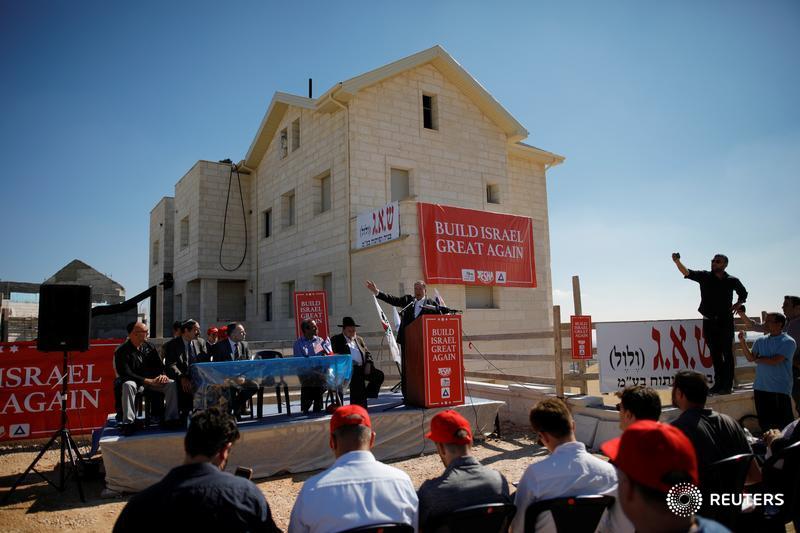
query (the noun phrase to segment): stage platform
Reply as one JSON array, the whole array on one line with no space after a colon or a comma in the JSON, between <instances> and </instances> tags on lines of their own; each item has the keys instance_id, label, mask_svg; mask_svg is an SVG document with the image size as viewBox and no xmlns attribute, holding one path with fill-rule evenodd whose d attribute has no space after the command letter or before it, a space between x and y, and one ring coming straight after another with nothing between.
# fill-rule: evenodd
<instances>
[{"instance_id":1,"label":"stage platform","mask_svg":"<svg viewBox=\"0 0 800 533\"><path fill-rule=\"evenodd\" d=\"M233 447L226 470L233 472L238 465L253 468L253 478L263 478L281 473L298 473L326 468L335 461L329 446L329 427L330 415L324 413L304 415L300 414L299 403L292 402L292 416L278 413L276 404L265 404L263 418L253 420L245 419L239 423L241 438ZM115 427L110 425L103 429L100 439L100 448L106 473L106 484L108 489L119 492L137 492L160 480L170 469L184 461L183 431L166 431L153 428L141 431L129 437L121 436ZM369 411L376 439L373 451L378 460L396 459L434 451L435 446L423 436L429 429L431 418L442 409L425 409L401 406L401 394L386 393L369 402ZM498 410L504 402L468 397L464 405L452 407L470 421L476 435L492 431Z\"/></svg>"}]
</instances>

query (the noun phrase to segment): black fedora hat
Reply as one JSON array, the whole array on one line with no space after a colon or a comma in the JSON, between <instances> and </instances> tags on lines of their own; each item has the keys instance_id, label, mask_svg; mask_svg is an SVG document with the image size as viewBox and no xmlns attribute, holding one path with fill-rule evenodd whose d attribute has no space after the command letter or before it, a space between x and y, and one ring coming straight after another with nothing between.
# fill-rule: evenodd
<instances>
[{"instance_id":1,"label":"black fedora hat","mask_svg":"<svg viewBox=\"0 0 800 533\"><path fill-rule=\"evenodd\" d=\"M352 317L346 316L342 318L342 324L339 324L338 327L346 327L350 326L355 327L360 327L360 325L355 323L354 319Z\"/></svg>"}]
</instances>

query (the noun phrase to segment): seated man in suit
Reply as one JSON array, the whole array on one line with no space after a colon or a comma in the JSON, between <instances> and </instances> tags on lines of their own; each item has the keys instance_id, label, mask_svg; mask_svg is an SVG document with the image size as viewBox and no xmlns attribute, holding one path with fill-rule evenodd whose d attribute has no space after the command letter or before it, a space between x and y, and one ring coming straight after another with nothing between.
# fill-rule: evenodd
<instances>
[{"instance_id":1,"label":"seated man in suit","mask_svg":"<svg viewBox=\"0 0 800 533\"><path fill-rule=\"evenodd\" d=\"M248 344L245 340L246 332L243 324L234 322L226 326L227 338L216 343L209 350L211 362L247 360L256 358L250 353ZM241 380L231 391L231 410L235 416L240 417L244 409L246 403L258 390L257 385Z\"/></svg>"},{"instance_id":2,"label":"seated man in suit","mask_svg":"<svg viewBox=\"0 0 800 533\"><path fill-rule=\"evenodd\" d=\"M346 316L338 327L342 327L342 333L331 337L331 345L333 354L350 355L352 359L352 375L350 383L350 404L357 404L367 409L367 398L365 368L367 362L372 363L371 355L365 344L364 339L356 334L356 330L358 326L352 317Z\"/></svg>"},{"instance_id":3,"label":"seated man in suit","mask_svg":"<svg viewBox=\"0 0 800 533\"><path fill-rule=\"evenodd\" d=\"M328 339L323 339L317 335L318 328L316 322L312 319L305 319L301 324L302 336L295 341L293 348L293 357L300 357L323 356L332 354L331 346ZM313 412L322 412L324 390L316 375L312 374L299 376L301 381L301 410L305 415L313 405Z\"/></svg>"},{"instance_id":4,"label":"seated man in suit","mask_svg":"<svg viewBox=\"0 0 800 533\"><path fill-rule=\"evenodd\" d=\"M198 322L192 319L188 319L181 326L180 330L181 334L165 343L161 348L161 354L166 370L167 376L178 384L178 390L179 408L184 415L191 410L194 390L189 370L190 366L197 362L207 362L209 357L206 341L199 337L200 329Z\"/></svg>"}]
</instances>

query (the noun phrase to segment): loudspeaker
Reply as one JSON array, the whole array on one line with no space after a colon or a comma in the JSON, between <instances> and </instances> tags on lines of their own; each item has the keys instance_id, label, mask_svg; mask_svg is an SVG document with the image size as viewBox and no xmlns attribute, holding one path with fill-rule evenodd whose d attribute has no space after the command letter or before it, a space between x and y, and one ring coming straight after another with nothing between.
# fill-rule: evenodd
<instances>
[{"instance_id":1,"label":"loudspeaker","mask_svg":"<svg viewBox=\"0 0 800 533\"><path fill-rule=\"evenodd\" d=\"M91 307L91 287L81 285L68 285L42 284L40 288L37 349L44 352L61 351L87 351L89 347Z\"/></svg>"}]
</instances>

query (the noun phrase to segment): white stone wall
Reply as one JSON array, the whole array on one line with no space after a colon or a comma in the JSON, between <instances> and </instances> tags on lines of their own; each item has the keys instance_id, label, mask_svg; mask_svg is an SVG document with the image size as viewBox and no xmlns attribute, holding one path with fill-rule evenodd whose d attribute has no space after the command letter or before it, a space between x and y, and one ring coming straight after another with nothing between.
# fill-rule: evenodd
<instances>
[{"instance_id":1,"label":"white stone wall","mask_svg":"<svg viewBox=\"0 0 800 533\"><path fill-rule=\"evenodd\" d=\"M248 319L246 325L250 338L293 338L295 333L294 320L285 313L287 295L283 283L294 281L296 291L319 289L319 275L332 273L332 312L338 318L347 308L346 270L348 242L347 230L350 214L347 200L346 119L344 111L330 115L290 106L277 129L276 134L255 174L253 201L256 223L250 231L256 251L250 284L253 292L248 292ZM280 158L280 131L288 127L300 117L301 146L293 152L290 143L288 157ZM319 214L319 177L329 173L331 181L331 210ZM284 217L282 197L289 191L294 191L295 205L295 224L284 228L282 222ZM272 292L272 322L265 322L264 293ZM272 209L272 235L265 239L263 212Z\"/></svg>"},{"instance_id":2,"label":"white stone wall","mask_svg":"<svg viewBox=\"0 0 800 533\"><path fill-rule=\"evenodd\" d=\"M259 166L249 175L241 175L247 217L248 252L243 266L232 274L219 267L219 247L229 172L229 166L200 160L175 187L174 230L176 294L182 294L185 309L203 308L197 312L204 328L218 317L218 302L227 302L222 280L243 280L248 336L251 340L288 339L295 337L294 319L288 316L286 282L294 282L296 291L320 289L321 275L332 274L331 323L336 325L344 314L356 317L366 333L380 328L364 279L371 279L390 293L411 292L413 281L422 277L415 202L426 202L530 216L534 225L537 289L495 288L497 309L467 310L464 314L464 330L467 335L539 331L551 328L551 276L545 175L543 165L509 153L506 135L432 65L424 65L358 92L345 110L325 114L289 105ZM390 174L393 167L410 171L410 198L401 202L401 240L351 253L356 215L383 205L390 200ZM229 267L238 264L245 237L237 186L234 182L229 208L228 227L223 254ZM552 341L511 340L483 342L478 346L483 353L552 353ZM437 95L438 131L425 130L422 125L422 93ZM450 307L465 308L465 286L439 284L438 289ZM329 173L331 178L331 210L319 213L319 177ZM542 371L527 361L494 361L504 372L519 374ZM295 223L284 228L285 194L294 191ZM185 250L180 249L180 219L190 216L190 244ZM300 118L301 147L291 150L291 123ZM486 184L499 186L501 204L486 204ZM288 156L281 157L280 134L285 127L289 132ZM272 209L271 236L265 237L264 210ZM480 360L468 360L468 370L490 369L490 365ZM272 321L266 323L265 296L272 292ZM187 282L198 281L187 292Z\"/></svg>"},{"instance_id":3,"label":"white stone wall","mask_svg":"<svg viewBox=\"0 0 800 533\"><path fill-rule=\"evenodd\" d=\"M153 209L150 214L149 245L149 281L148 285L152 286L162 281L164 273L173 271L174 249L174 197L163 197ZM153 260L154 242L158 240L158 263L154 264Z\"/></svg>"}]
</instances>

